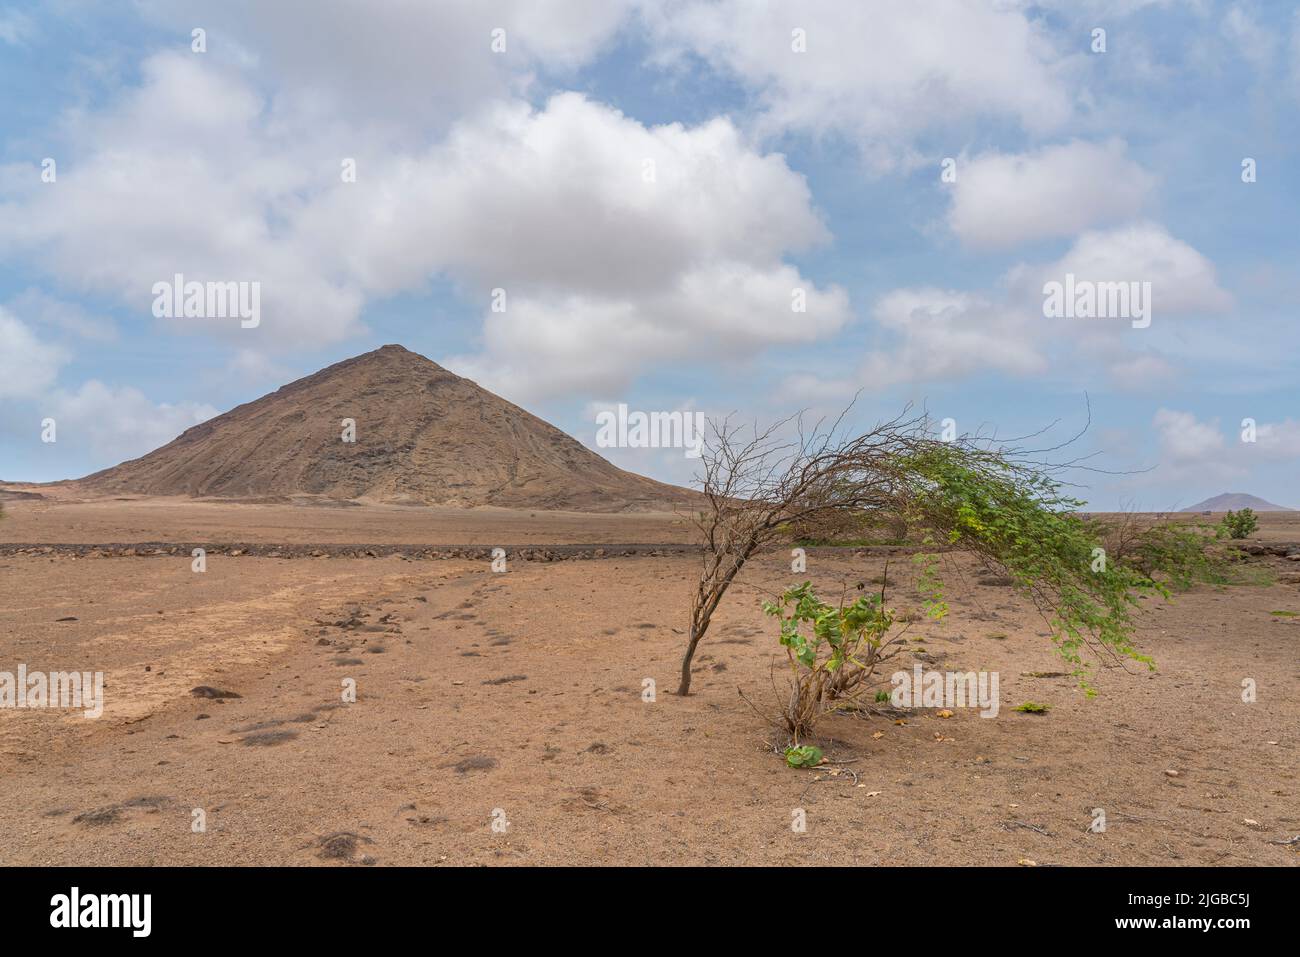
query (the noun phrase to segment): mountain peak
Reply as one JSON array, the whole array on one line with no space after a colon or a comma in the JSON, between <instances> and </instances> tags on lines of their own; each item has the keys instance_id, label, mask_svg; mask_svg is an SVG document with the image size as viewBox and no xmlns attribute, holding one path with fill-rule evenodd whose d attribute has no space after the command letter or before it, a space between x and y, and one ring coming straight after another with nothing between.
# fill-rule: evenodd
<instances>
[{"instance_id":1,"label":"mountain peak","mask_svg":"<svg viewBox=\"0 0 1300 957\"><path fill-rule=\"evenodd\" d=\"M155 452L80 480L93 490L158 495L286 500L299 497L378 502L608 511L667 508L690 497L687 491L620 470L558 429L472 382L397 344L389 345L337 363L194 427Z\"/></svg>"},{"instance_id":2,"label":"mountain peak","mask_svg":"<svg viewBox=\"0 0 1300 957\"><path fill-rule=\"evenodd\" d=\"M1269 511L1289 511L1293 509L1273 504L1256 496L1245 493L1234 493L1230 492L1214 496L1194 505L1182 509L1183 512L1224 512L1228 510L1239 510L1243 508L1249 508L1256 512Z\"/></svg>"}]
</instances>

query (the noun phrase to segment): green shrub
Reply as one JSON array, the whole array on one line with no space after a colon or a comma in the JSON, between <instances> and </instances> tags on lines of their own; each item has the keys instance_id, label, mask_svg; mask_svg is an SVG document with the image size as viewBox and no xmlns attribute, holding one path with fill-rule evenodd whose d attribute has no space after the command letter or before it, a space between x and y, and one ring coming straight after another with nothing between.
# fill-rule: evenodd
<instances>
[{"instance_id":1,"label":"green shrub","mask_svg":"<svg viewBox=\"0 0 1300 957\"><path fill-rule=\"evenodd\" d=\"M1256 516L1252 509L1244 508L1238 512L1228 511L1220 524L1223 534L1232 539L1244 539L1257 530L1259 524Z\"/></svg>"},{"instance_id":2,"label":"green shrub","mask_svg":"<svg viewBox=\"0 0 1300 957\"><path fill-rule=\"evenodd\" d=\"M796 742L810 731L832 701L850 699L864 690L879 663L894 654L889 649L898 642L902 631L889 636L895 620L894 611L886 607L884 593L861 595L850 604L832 605L818 598L809 581L787 590L777 601L764 603L764 612L780 619L780 643L786 650L793 680L789 699L782 709L781 720Z\"/></svg>"}]
</instances>

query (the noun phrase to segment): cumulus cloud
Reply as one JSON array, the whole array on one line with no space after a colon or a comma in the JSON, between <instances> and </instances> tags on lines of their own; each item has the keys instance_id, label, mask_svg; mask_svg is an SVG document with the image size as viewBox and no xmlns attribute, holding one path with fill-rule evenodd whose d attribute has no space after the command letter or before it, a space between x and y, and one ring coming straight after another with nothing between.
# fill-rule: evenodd
<instances>
[{"instance_id":1,"label":"cumulus cloud","mask_svg":"<svg viewBox=\"0 0 1300 957\"><path fill-rule=\"evenodd\" d=\"M1024 154L1009 154L993 151L959 162L956 182L951 185L952 203L948 218L949 227L967 246L996 247L1055 237L1072 236L1089 227L1133 218L1139 211L1154 183L1153 177L1127 156L1125 144L1117 139L1103 144L1076 140Z\"/></svg>"},{"instance_id":2,"label":"cumulus cloud","mask_svg":"<svg viewBox=\"0 0 1300 957\"><path fill-rule=\"evenodd\" d=\"M371 145L358 152L356 183L343 182L338 160L312 131L278 121L238 74L195 56L162 53L146 63L144 84L104 113L67 119L81 154L54 184L37 184L0 206L0 249L19 250L61 282L108 293L147 316L154 284L182 273L186 280L261 282L262 323L254 334L222 320L166 320L178 330L220 333L242 349L334 342L360 330L361 308L374 299L420 288L442 275L485 306L484 355L463 360L526 396L625 382L648 362L686 358L704 345L726 341L734 355L834 332L848 317L847 297L837 288L819 289L782 260L786 253L806 249L829 238L802 176L792 172L781 155L758 153L729 120L649 127L577 94L559 94L538 109L516 101L494 105L458 123L434 145L412 154ZM486 313L494 289L506 290L507 313ZM807 312L792 311L795 290L806 296Z\"/></svg>"},{"instance_id":3,"label":"cumulus cloud","mask_svg":"<svg viewBox=\"0 0 1300 957\"><path fill-rule=\"evenodd\" d=\"M1160 408L1152 420L1156 432L1159 458L1158 471L1160 478L1173 481L1194 478L1200 481L1225 480L1242 476L1246 471L1229 459L1227 443L1217 421L1203 422L1190 412Z\"/></svg>"},{"instance_id":4,"label":"cumulus cloud","mask_svg":"<svg viewBox=\"0 0 1300 957\"><path fill-rule=\"evenodd\" d=\"M136 388L111 386L91 379L74 392L56 391L41 403L42 410L56 419L60 443L84 445L95 455L116 463L140 456L174 439L183 431L216 415L218 411L210 405L190 402L155 404Z\"/></svg>"},{"instance_id":5,"label":"cumulus cloud","mask_svg":"<svg viewBox=\"0 0 1300 957\"><path fill-rule=\"evenodd\" d=\"M1153 419L1159 455L1158 478L1167 480L1225 481L1250 475L1249 467L1266 462L1290 462L1300 458L1300 422L1290 419L1271 423L1263 422L1255 424L1255 442L1244 441L1244 432L1238 432L1235 421L1226 432L1218 420L1201 420L1192 412L1160 408Z\"/></svg>"},{"instance_id":6,"label":"cumulus cloud","mask_svg":"<svg viewBox=\"0 0 1300 957\"><path fill-rule=\"evenodd\" d=\"M1193 248L1174 238L1159 224L1139 223L1108 230L1085 232L1059 261L1048 264L1020 264L1008 270L996 290L986 293L928 288L903 288L887 293L876 302L872 315L878 334L876 348L866 356L855 376L834 380L808 376L791 377L783 383L783 395L822 399L853 393L858 388L881 389L900 384L952 381L987 373L1033 378L1055 368L1058 374L1092 374L1123 391L1147 390L1168 382L1178 371L1148 340L1134 341L1130 321L1046 319L1042 313L1044 283L1074 272L1078 281L1150 281L1154 321L1173 316L1218 313L1232 307L1231 297L1218 285L1213 264Z\"/></svg>"},{"instance_id":7,"label":"cumulus cloud","mask_svg":"<svg viewBox=\"0 0 1300 957\"><path fill-rule=\"evenodd\" d=\"M1066 79L1067 59L1026 12L1010 4L969 3L964 0L914 0L890 5L885 14L873 4L812 0L793 6L779 0L678 1L648 6L643 13L659 45L659 59L699 57L756 92L761 111L759 129L770 134L790 130L818 135L834 132L858 143L870 161L883 167L913 158L912 143L917 136L935 128L951 128L980 117L1008 118L1034 134L1059 128L1073 113L1073 102ZM807 53L792 50L793 30L805 31Z\"/></svg>"},{"instance_id":8,"label":"cumulus cloud","mask_svg":"<svg viewBox=\"0 0 1300 957\"><path fill-rule=\"evenodd\" d=\"M117 330L111 318L94 314L77 304L51 296L36 288L29 288L10 301L7 306L14 314L26 316L32 321L86 340L98 342L108 342L117 339Z\"/></svg>"},{"instance_id":9,"label":"cumulus cloud","mask_svg":"<svg viewBox=\"0 0 1300 957\"><path fill-rule=\"evenodd\" d=\"M743 359L770 345L807 343L838 330L850 317L847 295L835 286L823 292L801 279L793 267L783 266L764 273L745 263L727 262L673 276L664 292L632 300L615 296L526 296L512 303L505 312L487 315L482 354L449 358L447 362L456 371L512 396L543 398L574 392L616 394L626 388L639 370L653 362L707 362ZM792 290L803 289L807 312L792 311Z\"/></svg>"},{"instance_id":10,"label":"cumulus cloud","mask_svg":"<svg viewBox=\"0 0 1300 957\"><path fill-rule=\"evenodd\" d=\"M1104 282L1151 282L1153 322L1168 316L1221 313L1233 307L1232 297L1219 286L1214 264L1190 245L1171 236L1162 225L1151 222L1139 222L1109 229L1084 232L1060 260L1044 265L1021 265L1008 274L1008 282L1026 302L1042 303L1042 286L1049 281L1063 282L1067 274L1073 274L1077 281Z\"/></svg>"},{"instance_id":11,"label":"cumulus cloud","mask_svg":"<svg viewBox=\"0 0 1300 957\"><path fill-rule=\"evenodd\" d=\"M24 180L28 184L0 205L0 253L27 254L32 266L73 287L112 296L140 316L150 316L153 284L183 273L187 280L262 282L262 334L286 344L308 336L327 343L356 330L362 294L350 277L327 271L310 257L310 248L295 239L294 223L314 183L326 180L314 141L265 122L263 101L237 75L189 54L165 53L145 61L143 84L100 113L68 115L63 123L73 160L62 164L57 183L41 183L34 169ZM205 321L209 331L239 334L239 322Z\"/></svg>"},{"instance_id":12,"label":"cumulus cloud","mask_svg":"<svg viewBox=\"0 0 1300 957\"><path fill-rule=\"evenodd\" d=\"M456 0L388 0L359 6L354 0L314 0L308 9L260 0L226 0L218 5L202 0L141 0L140 7L146 15L186 35L195 24L202 24L209 33L209 56L239 63L266 85L275 88L284 108L298 113L345 118L353 128L383 127L387 135L408 139L439 128L490 100L508 98L528 89L537 70L569 71L595 58L636 7L638 0L494 0L489 4ZM504 52L493 51L493 30L504 30Z\"/></svg>"},{"instance_id":13,"label":"cumulus cloud","mask_svg":"<svg viewBox=\"0 0 1300 957\"><path fill-rule=\"evenodd\" d=\"M964 377L979 372L994 371L1016 376L1034 375L1046 370L1046 359L1021 331L1027 318L979 295L931 288L895 290L882 298L873 309L874 321L897 341L893 350L869 353L862 368L861 379L869 388L884 388L897 383L937 381Z\"/></svg>"},{"instance_id":14,"label":"cumulus cloud","mask_svg":"<svg viewBox=\"0 0 1300 957\"><path fill-rule=\"evenodd\" d=\"M4 307L0 307L0 398L25 398L39 395L55 381L61 367L70 357L64 348L42 342L28 326Z\"/></svg>"},{"instance_id":15,"label":"cumulus cloud","mask_svg":"<svg viewBox=\"0 0 1300 957\"><path fill-rule=\"evenodd\" d=\"M1300 458L1300 422L1289 418L1275 423L1259 423L1256 428L1256 441L1253 446L1262 456L1276 460L1292 460Z\"/></svg>"}]
</instances>

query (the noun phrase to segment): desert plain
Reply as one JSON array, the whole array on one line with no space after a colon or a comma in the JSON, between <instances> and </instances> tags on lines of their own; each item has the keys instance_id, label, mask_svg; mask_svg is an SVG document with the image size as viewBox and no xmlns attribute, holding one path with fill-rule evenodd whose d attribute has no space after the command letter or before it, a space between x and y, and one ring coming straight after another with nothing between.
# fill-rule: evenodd
<instances>
[{"instance_id":1,"label":"desert plain","mask_svg":"<svg viewBox=\"0 0 1300 957\"><path fill-rule=\"evenodd\" d=\"M1208 587L1142 603L1136 640L1158 666L1099 667L1090 699L1061 662L1033 605L968 557L947 553L941 564L951 610L941 621L918 621L903 654L878 677L913 666L1000 673L999 715L881 707L830 715L817 729L828 762L815 770L786 767L780 733L768 719L787 664L761 600L804 578L826 595L886 580L892 605L917 605L908 547L808 548L806 575L791 572L789 550L764 552L726 598L696 658L693 694L674 694L696 565L688 524L675 511L598 514L523 509L248 503L87 493L76 486L8 486L0 538L0 669L103 671L104 713L93 721L74 711L0 709L0 864L339 866L613 864L1297 865L1300 816L1296 729L1300 726L1300 562L1286 558L1286 542L1300 543L1300 514L1261 515L1260 584ZM189 550L206 547L206 570L197 573ZM1028 700L1051 706L1038 715L1013 710ZM494 547L507 550L504 572L486 556Z\"/></svg>"}]
</instances>

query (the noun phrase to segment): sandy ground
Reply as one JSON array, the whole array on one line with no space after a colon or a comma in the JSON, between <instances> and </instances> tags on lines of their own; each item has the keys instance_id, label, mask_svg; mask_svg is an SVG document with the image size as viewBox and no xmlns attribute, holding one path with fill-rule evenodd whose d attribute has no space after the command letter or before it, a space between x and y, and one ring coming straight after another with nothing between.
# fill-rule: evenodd
<instances>
[{"instance_id":1,"label":"sandy ground","mask_svg":"<svg viewBox=\"0 0 1300 957\"><path fill-rule=\"evenodd\" d=\"M450 507L377 505L327 507L286 504L231 504L176 498L79 499L73 492L48 486L8 486L12 489L37 488L46 499L3 501L7 518L0 525L0 542L79 544L179 541L247 542L283 544L335 544L524 545L569 543L669 543L689 540L689 524L679 515L665 512L600 514L554 511L524 511L488 507L464 509Z\"/></svg>"},{"instance_id":2,"label":"sandy ground","mask_svg":"<svg viewBox=\"0 0 1300 957\"><path fill-rule=\"evenodd\" d=\"M840 773L789 769L772 749L779 738L737 691L766 711L782 679L772 621L760 612L761 591L791 584L787 555L772 554L750 568L747 588L732 590L697 658L695 695L674 696L693 561L676 557L511 564L503 574L481 562L213 557L201 575L183 558L0 557L0 669L106 671L105 712L97 721L66 712L0 710L0 858L3 864L927 864L1299 864L1298 850L1272 844L1300 834L1296 728L1300 723L1300 619L1270 613L1300 610L1296 584L1202 590L1145 606L1138 639L1160 670L1105 670L1088 700L1060 672L1043 625L1026 603L957 557L946 561L953 613L942 622L918 624L901 664L1000 672L1002 711L992 720L970 711L830 716L818 739ZM826 593L882 573L884 558L811 555L808 576ZM164 539L170 522L155 512L144 538ZM226 700L192 696L200 684L240 695ZM1052 705L1044 716L1013 712L1027 699ZM905 584L892 594L900 608L917 603ZM1246 677L1259 686L1256 703L1240 700ZM1096 807L1107 815L1103 834L1088 831ZM342 700L347 681L355 682L356 702ZM195 809L206 816L206 831L194 831ZM654 701L643 699L646 678L655 682ZM802 809L806 831L790 827Z\"/></svg>"}]
</instances>

